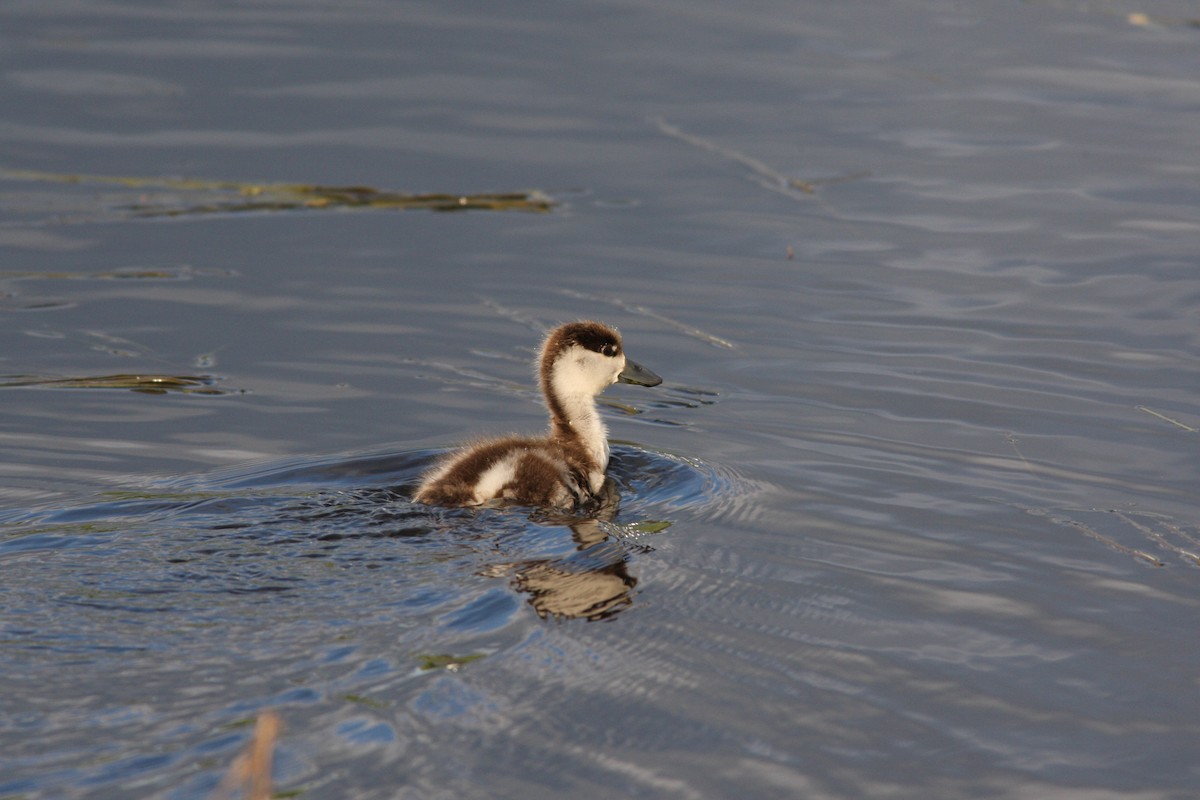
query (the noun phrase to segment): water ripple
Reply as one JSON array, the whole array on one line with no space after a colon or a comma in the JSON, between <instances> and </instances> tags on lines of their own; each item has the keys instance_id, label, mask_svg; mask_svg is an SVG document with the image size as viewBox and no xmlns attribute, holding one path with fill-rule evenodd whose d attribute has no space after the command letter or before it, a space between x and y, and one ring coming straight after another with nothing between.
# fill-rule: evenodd
<instances>
[{"instance_id":1,"label":"water ripple","mask_svg":"<svg viewBox=\"0 0 1200 800\"><path fill-rule=\"evenodd\" d=\"M433 450L318 458L294 458L207 474L154 481L145 486L106 493L100 502L11 514L0 547L0 558L15 559L32 552L56 553L65 559L87 558L87 568L66 578L56 571L58 601L69 606L130 613L183 611L186 596L227 597L282 594L331 590L427 619L447 628L486 631L516 620L521 606L495 593L495 578L505 578L542 617L601 619L632 605L638 559L652 554L654 540L697 514L732 519L744 514L757 489L734 471L690 459L617 444L610 472L621 498L620 506L598 518L524 509L446 509L423 507L409 500L422 473L440 453ZM185 614L219 620L222 600ZM381 596L377 579L367 579L370 570L387 576L387 597ZM30 582L44 572L28 560Z\"/></svg>"}]
</instances>

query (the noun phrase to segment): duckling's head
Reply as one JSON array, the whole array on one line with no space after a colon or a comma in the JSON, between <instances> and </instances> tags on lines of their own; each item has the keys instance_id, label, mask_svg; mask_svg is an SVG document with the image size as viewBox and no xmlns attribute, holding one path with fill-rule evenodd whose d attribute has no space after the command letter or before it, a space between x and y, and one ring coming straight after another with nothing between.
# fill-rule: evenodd
<instances>
[{"instance_id":1,"label":"duckling's head","mask_svg":"<svg viewBox=\"0 0 1200 800\"><path fill-rule=\"evenodd\" d=\"M546 394L561 397L598 394L608 386L618 381L647 386L655 386L662 382L660 377L625 356L620 335L615 329L597 322L585 321L564 324L550 332L543 345L539 365L540 377Z\"/></svg>"}]
</instances>

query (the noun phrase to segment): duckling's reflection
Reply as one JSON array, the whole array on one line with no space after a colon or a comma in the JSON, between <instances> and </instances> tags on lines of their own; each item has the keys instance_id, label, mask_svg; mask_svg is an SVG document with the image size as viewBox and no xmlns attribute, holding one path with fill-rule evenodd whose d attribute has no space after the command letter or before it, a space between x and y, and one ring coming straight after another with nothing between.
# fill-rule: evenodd
<instances>
[{"instance_id":1,"label":"duckling's reflection","mask_svg":"<svg viewBox=\"0 0 1200 800\"><path fill-rule=\"evenodd\" d=\"M493 575L509 574L514 588L527 595L529 603L542 618L599 620L613 616L632 604L632 592L638 580L627 571L627 550L603 531L602 522L613 522L619 509L619 492L614 481L608 478L597 496L574 516L553 515L546 511L536 516L536 521L569 526L577 552L562 558L532 560L493 566L487 573Z\"/></svg>"}]
</instances>

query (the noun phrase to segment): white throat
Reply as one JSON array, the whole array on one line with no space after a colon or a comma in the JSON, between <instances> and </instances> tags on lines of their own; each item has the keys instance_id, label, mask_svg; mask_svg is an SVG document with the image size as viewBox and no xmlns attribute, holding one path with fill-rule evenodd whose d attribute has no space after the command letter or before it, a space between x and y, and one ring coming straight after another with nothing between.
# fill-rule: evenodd
<instances>
[{"instance_id":1,"label":"white throat","mask_svg":"<svg viewBox=\"0 0 1200 800\"><path fill-rule=\"evenodd\" d=\"M591 374L586 369L575 369L572 364L559 362L553 373L550 386L564 417L557 421L567 425L577 434L601 471L607 468L609 449L607 438L607 429L599 413L594 396L613 380L608 376Z\"/></svg>"}]
</instances>

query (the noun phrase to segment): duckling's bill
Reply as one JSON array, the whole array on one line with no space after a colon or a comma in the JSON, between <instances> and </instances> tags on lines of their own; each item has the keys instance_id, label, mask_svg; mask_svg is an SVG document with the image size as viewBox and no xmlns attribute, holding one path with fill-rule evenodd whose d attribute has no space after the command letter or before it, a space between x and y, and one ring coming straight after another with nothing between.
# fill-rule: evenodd
<instances>
[{"instance_id":1,"label":"duckling's bill","mask_svg":"<svg viewBox=\"0 0 1200 800\"><path fill-rule=\"evenodd\" d=\"M625 366L618 376L618 381L625 383L650 387L662 384L662 378L647 368L627 358Z\"/></svg>"}]
</instances>

